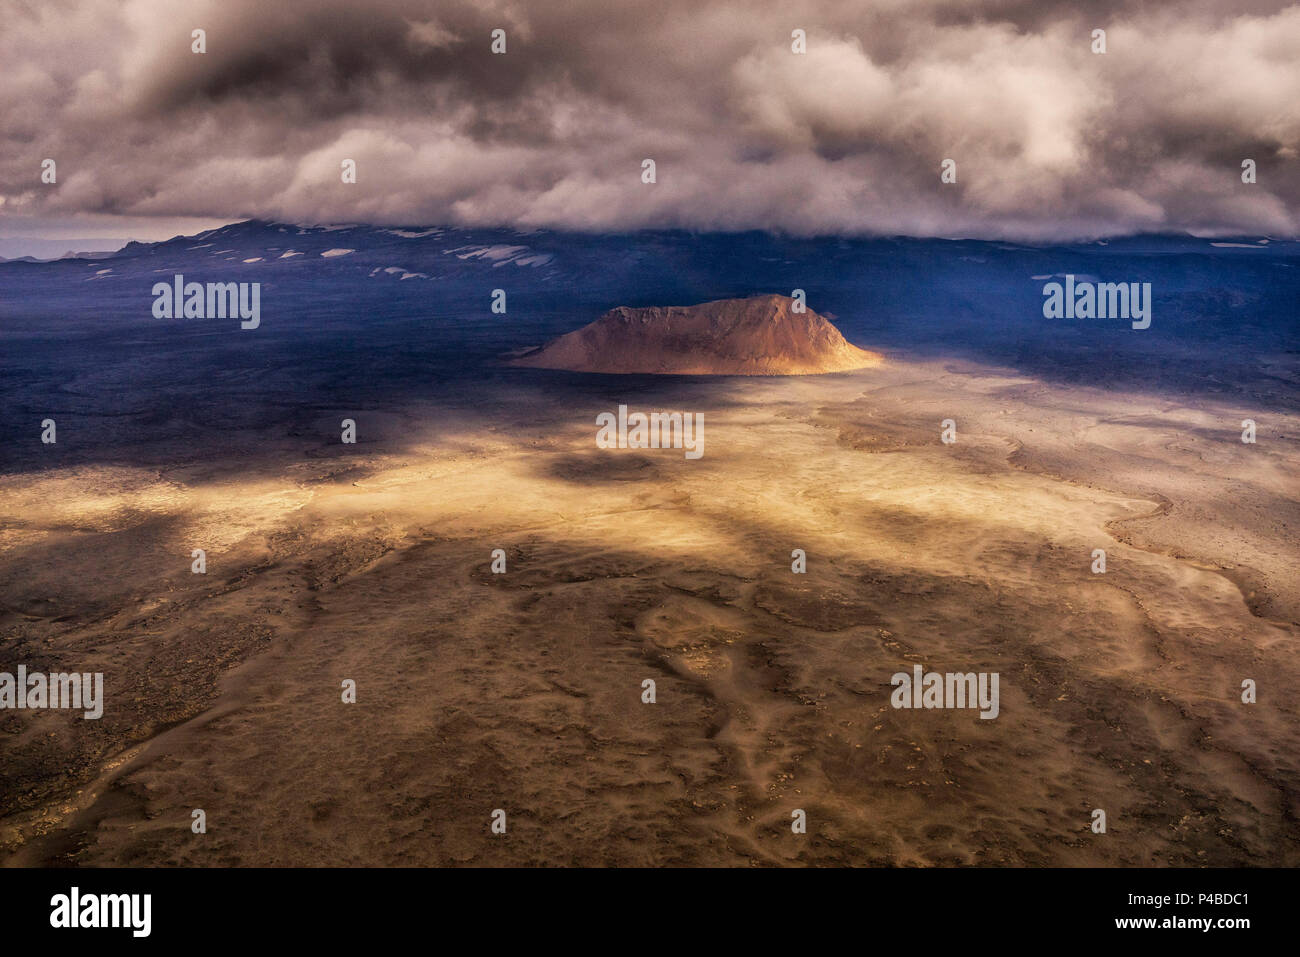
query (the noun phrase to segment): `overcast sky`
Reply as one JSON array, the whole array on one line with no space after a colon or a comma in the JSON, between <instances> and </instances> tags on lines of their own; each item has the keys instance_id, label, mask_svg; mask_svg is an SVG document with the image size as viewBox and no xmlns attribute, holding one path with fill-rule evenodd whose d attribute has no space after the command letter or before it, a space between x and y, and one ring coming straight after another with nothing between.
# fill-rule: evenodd
<instances>
[{"instance_id":1,"label":"overcast sky","mask_svg":"<svg viewBox=\"0 0 1300 957\"><path fill-rule=\"evenodd\" d=\"M616 230L655 227L1058 239L1175 229L1207 234L1296 235L1300 230L1300 6L1252 0L1133 3L984 0L744 0L561 0L442 2L431 0L0 0L0 235L162 236L253 216L301 222L458 223ZM357 161L357 184L339 181L343 159ZM44 158L57 161L57 184L40 183ZM644 158L657 161L657 184L640 182ZM1258 163L1258 184L1241 183L1241 162ZM491 31L506 30L506 54L491 53ZM190 52L195 28L206 30L207 53ZM940 165L955 160L957 183L940 183ZM1105 29L1107 53L1092 53L1092 30ZM791 52L794 29L807 33L807 54Z\"/></svg>"}]
</instances>

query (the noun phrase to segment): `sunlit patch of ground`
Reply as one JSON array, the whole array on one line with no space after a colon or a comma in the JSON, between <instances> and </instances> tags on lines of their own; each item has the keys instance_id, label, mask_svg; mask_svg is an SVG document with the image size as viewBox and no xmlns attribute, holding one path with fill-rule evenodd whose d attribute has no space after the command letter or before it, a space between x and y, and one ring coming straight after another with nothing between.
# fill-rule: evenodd
<instances>
[{"instance_id":1,"label":"sunlit patch of ground","mask_svg":"<svg viewBox=\"0 0 1300 957\"><path fill-rule=\"evenodd\" d=\"M1262 411L1055 387L995 371L893 363L875 370L811 379L720 381L705 413L705 456L689 462L679 450L597 450L594 419L564 402L532 402L489 424L454 407L401 410L428 430L303 457L287 438L261 461L198 461L165 471L87 466L0 478L0 666L104 672L108 702L102 721L31 712L1 712L0 848L7 863L162 864L1300 864L1297 681L1296 421ZM1001 715L982 722L974 711L902 711L889 707L890 677L918 662L928 670L1000 673ZM1256 446L1239 442L1240 419L1268 421ZM1259 681L1259 703L1240 703L1242 679ZM207 550L208 574L190 574L192 548ZM507 836L488 831L493 809L508 811ZM808 811L808 834L790 833L793 809ZM192 834L190 811L205 809L210 832ZM1093 808L1107 810L1108 834L1090 832ZM957 420L957 444L938 441L946 418ZM343 679L357 681L357 704L340 702ZM792 550L806 551L807 574L791 573ZM1090 572L1095 548L1107 550L1107 573ZM507 573L490 572L494 548L506 551ZM656 682L656 703L641 702L646 679Z\"/></svg>"}]
</instances>

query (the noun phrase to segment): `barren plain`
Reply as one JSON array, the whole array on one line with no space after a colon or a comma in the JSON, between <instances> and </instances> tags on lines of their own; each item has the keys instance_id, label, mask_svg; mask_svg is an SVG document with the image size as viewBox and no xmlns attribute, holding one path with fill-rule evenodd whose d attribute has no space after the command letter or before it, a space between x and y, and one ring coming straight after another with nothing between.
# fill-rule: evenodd
<instances>
[{"instance_id":1,"label":"barren plain","mask_svg":"<svg viewBox=\"0 0 1300 957\"><path fill-rule=\"evenodd\" d=\"M9 711L0 716L0 862L9 865L846 865L1300 865L1300 625L1296 417L1231 402L1068 386L973 363L890 360L875 369L803 378L680 381L591 376L559 398L553 372L509 370L497 394L354 410L319 407L302 430L247 426L227 432L206 452L198 432L150 465L78 463L0 478L0 665L105 673L105 717ZM678 450L598 450L594 417L617 405L704 413L706 454L691 462ZM1001 714L890 708L891 674L912 668L1001 674ZM359 444L339 443L339 420L357 418ZM1245 417L1259 419L1257 444L1239 441ZM194 548L207 550L207 574L190 573ZM1242 680L1258 682L1258 703L1241 702ZM957 443L940 442L941 420L956 421ZM791 833L793 810L807 811L807 834ZM493 810L507 812L507 834L491 833ZM807 552L807 574L792 573L792 550ZM192 810L206 811L207 834L191 832ZM1106 810L1107 833L1091 832L1092 810ZM1105 574L1090 571L1096 548L1108 553ZM356 681L357 703L341 702L344 680ZM504 575L490 569L495 548L508 556ZM642 703L644 680L656 682L656 703Z\"/></svg>"}]
</instances>

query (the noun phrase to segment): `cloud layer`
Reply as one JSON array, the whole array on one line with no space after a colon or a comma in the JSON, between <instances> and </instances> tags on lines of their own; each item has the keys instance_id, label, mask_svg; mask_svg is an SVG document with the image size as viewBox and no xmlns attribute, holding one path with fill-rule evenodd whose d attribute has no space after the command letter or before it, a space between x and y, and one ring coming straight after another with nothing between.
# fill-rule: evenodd
<instances>
[{"instance_id":1,"label":"cloud layer","mask_svg":"<svg viewBox=\"0 0 1300 957\"><path fill-rule=\"evenodd\" d=\"M1177 2L1155 5L957 0L780 3L703 0L503 2L217 0L178 4L171 0L0 0L0 61L6 65L0 91L0 217L27 224L79 215L514 225L610 230L663 227L1061 239L1158 230L1285 235L1300 234L1300 4ZM42 159L58 162L57 185L40 183ZM191 30L206 30L207 53L191 53ZM1241 162L1256 160L1258 183L1241 183ZM343 159L357 161L357 183L340 182ZM506 30L506 54L491 53L491 32ZM644 158L657 162L657 183L640 181ZM940 182L941 162L956 161L957 183ZM1107 53L1092 53L1092 30L1105 29ZM807 31L807 53L791 52L795 29Z\"/></svg>"}]
</instances>

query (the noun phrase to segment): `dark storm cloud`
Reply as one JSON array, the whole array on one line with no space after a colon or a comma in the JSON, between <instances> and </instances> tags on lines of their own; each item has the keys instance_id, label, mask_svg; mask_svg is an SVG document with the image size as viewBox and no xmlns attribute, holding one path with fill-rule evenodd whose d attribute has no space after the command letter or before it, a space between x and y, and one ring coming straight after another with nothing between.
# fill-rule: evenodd
<instances>
[{"instance_id":1,"label":"dark storm cloud","mask_svg":"<svg viewBox=\"0 0 1300 957\"><path fill-rule=\"evenodd\" d=\"M548 2L284 2L226 0L179 5L167 0L1 2L1 217L30 221L88 213L140 216L262 217L318 221L455 222L612 229L658 226L1062 238L1158 229L1296 234L1300 191L1300 4L1193 1L1158 5L942 0L782 3L571 0ZM958 184L942 185L938 168L945 157L957 161ZM40 185L40 161L58 161L59 184ZM508 53L492 55L489 37L495 27L507 30ZM1242 159L1258 161L1259 184L1240 183ZM658 163L658 183L640 183L641 160ZM1108 53L1091 53L1091 30L1106 29ZM357 184L340 183L339 163L357 161ZM808 54L791 53L790 33L807 30ZM194 28L207 30L207 53L189 51Z\"/></svg>"}]
</instances>

